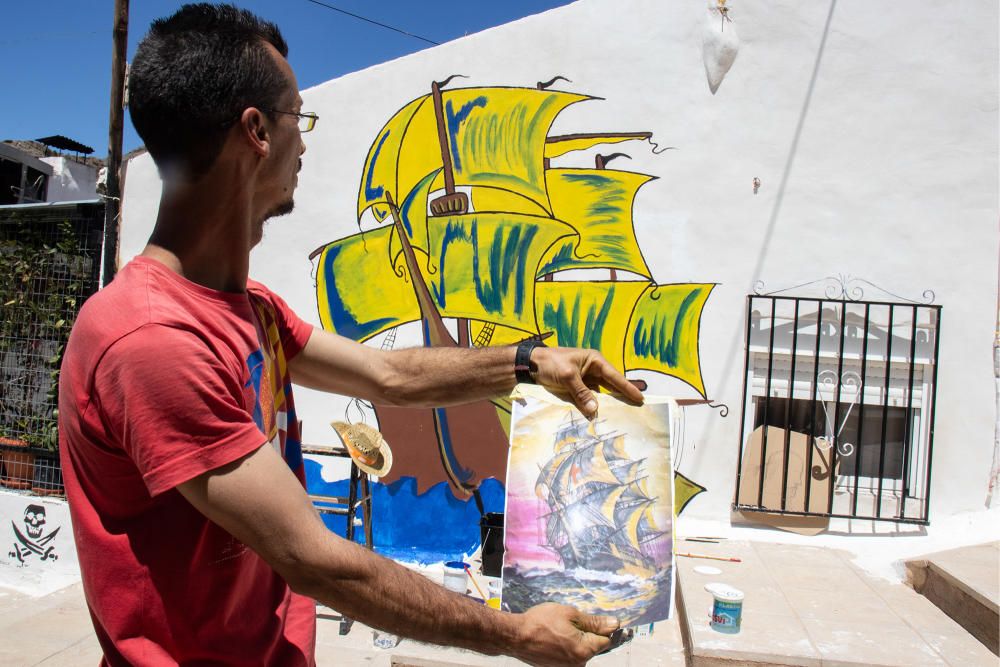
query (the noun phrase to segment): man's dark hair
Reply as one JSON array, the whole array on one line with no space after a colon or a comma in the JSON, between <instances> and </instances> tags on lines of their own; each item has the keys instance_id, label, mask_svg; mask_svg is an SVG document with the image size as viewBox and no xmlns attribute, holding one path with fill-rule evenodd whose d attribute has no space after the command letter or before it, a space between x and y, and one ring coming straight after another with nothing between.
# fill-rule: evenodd
<instances>
[{"instance_id":1,"label":"man's dark hair","mask_svg":"<svg viewBox=\"0 0 1000 667\"><path fill-rule=\"evenodd\" d=\"M133 124L159 168L177 168L194 175L204 173L218 156L229 129L246 107L273 108L289 84L265 46L269 42L283 57L287 57L288 48L277 26L235 6L202 3L185 5L172 16L154 21L149 32L138 46L129 74L129 106Z\"/></svg>"}]
</instances>

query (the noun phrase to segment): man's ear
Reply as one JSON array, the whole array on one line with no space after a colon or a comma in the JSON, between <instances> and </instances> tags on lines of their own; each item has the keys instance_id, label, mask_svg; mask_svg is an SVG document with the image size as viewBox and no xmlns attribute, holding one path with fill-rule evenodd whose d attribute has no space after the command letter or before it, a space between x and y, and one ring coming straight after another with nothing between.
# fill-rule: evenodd
<instances>
[{"instance_id":1,"label":"man's ear","mask_svg":"<svg viewBox=\"0 0 1000 667\"><path fill-rule=\"evenodd\" d=\"M247 107L241 115L239 123L241 137L254 152L261 157L268 157L270 149L270 137L266 122L266 118L260 110L254 107Z\"/></svg>"}]
</instances>

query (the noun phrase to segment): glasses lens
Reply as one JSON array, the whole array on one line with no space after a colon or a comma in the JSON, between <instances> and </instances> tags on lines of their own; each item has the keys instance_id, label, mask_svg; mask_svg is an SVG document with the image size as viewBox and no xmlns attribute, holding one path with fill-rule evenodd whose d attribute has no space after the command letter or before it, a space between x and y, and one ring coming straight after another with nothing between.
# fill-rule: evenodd
<instances>
[{"instance_id":1,"label":"glasses lens","mask_svg":"<svg viewBox=\"0 0 1000 667\"><path fill-rule=\"evenodd\" d=\"M299 117L299 128L301 132L308 132L313 129L318 118L315 114L304 114Z\"/></svg>"}]
</instances>

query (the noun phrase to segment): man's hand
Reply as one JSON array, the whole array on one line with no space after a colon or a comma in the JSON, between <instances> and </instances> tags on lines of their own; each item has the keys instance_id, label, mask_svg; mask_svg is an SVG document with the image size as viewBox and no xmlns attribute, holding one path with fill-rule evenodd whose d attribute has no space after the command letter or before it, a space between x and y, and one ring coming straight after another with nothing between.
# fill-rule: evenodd
<instances>
[{"instance_id":1,"label":"man's hand","mask_svg":"<svg viewBox=\"0 0 1000 667\"><path fill-rule=\"evenodd\" d=\"M619 627L618 621L612 617L588 615L571 607L552 603L547 603L533 607L522 614L523 638L511 653L515 657L532 665L541 666L583 665L595 655L608 647L610 643L609 635Z\"/></svg>"},{"instance_id":2,"label":"man's hand","mask_svg":"<svg viewBox=\"0 0 1000 667\"><path fill-rule=\"evenodd\" d=\"M597 351L588 349L539 347L532 351L531 360L538 369L535 375L536 382L551 393L573 403L587 417L592 419L596 416L598 407L593 391L603 386L618 398L635 405L642 405L643 394L616 369Z\"/></svg>"}]
</instances>

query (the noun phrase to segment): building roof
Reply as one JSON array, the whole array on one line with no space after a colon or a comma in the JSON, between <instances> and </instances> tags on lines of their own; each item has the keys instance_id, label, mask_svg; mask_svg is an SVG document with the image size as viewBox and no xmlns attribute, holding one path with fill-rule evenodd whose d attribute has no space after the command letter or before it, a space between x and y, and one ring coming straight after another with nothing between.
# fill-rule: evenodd
<instances>
[{"instance_id":1,"label":"building roof","mask_svg":"<svg viewBox=\"0 0 1000 667\"><path fill-rule=\"evenodd\" d=\"M13 147L27 154L36 158L40 158L52 156L59 156L60 154L53 151L40 141L34 140L8 140L3 140L2 144ZM104 159L92 156L82 157L72 156L66 156L72 160L86 164L99 169L104 166Z\"/></svg>"},{"instance_id":2,"label":"building roof","mask_svg":"<svg viewBox=\"0 0 1000 667\"><path fill-rule=\"evenodd\" d=\"M55 135L47 137L36 139L36 141L60 150L67 150L88 155L94 152L93 148L75 141L62 135Z\"/></svg>"}]
</instances>

